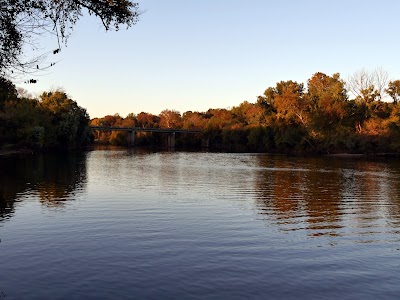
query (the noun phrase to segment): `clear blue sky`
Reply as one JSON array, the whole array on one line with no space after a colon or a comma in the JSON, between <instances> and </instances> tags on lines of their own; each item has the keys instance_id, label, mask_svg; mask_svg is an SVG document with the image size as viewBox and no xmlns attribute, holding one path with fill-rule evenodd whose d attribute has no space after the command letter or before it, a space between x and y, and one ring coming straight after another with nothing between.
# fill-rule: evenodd
<instances>
[{"instance_id":1,"label":"clear blue sky","mask_svg":"<svg viewBox=\"0 0 400 300\"><path fill-rule=\"evenodd\" d=\"M225 108L235 106L246 100L253 102L270 86L281 80L294 80L305 83L317 71L329 74L339 72L344 78L363 68L371 70L379 66L387 71L392 79L400 79L400 1L337 0L333 1L311 0L250 0L246 1L228 0L137 0L144 12L138 24L128 30L106 33L97 19L90 17L82 18L65 48L57 58L61 61L45 76L40 76L38 85L19 85L34 93L61 87L81 106L87 109L92 118L118 113L122 116L143 111L158 114L165 108L181 111L205 111L209 108Z\"/></svg>"}]
</instances>

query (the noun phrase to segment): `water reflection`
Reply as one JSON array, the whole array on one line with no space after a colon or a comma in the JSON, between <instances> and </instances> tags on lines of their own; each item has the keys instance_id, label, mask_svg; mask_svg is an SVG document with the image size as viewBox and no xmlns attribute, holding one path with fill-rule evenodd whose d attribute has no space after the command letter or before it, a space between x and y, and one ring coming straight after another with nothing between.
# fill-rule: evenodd
<instances>
[{"instance_id":1,"label":"water reflection","mask_svg":"<svg viewBox=\"0 0 400 300\"><path fill-rule=\"evenodd\" d=\"M134 295L138 298L225 298L288 298L292 299L329 297L362 299L393 298L398 294L399 211L399 162L370 161L361 159L305 158L242 154L141 152L127 149L93 151L87 156L78 153L72 156L31 156L18 159L1 159L0 180L2 213L0 220L11 216L14 207L21 216L0 225L2 262L0 296L4 288L8 299L47 298L67 299L71 295L81 298L128 298ZM80 202L79 209L60 214L36 208L41 205L59 207L81 197L83 188L85 201ZM18 205L17 201L25 201L25 210Z\"/></svg>"},{"instance_id":2,"label":"water reflection","mask_svg":"<svg viewBox=\"0 0 400 300\"><path fill-rule=\"evenodd\" d=\"M396 232L400 222L400 198L399 161L374 161L362 159L329 158L325 157L310 158L258 155L211 153L169 153L142 151L138 148L134 150L104 151L93 151L90 158L91 174L97 190L107 185L117 195L134 198L136 191L143 193L156 193L160 199L170 199L182 201L206 201L215 204L221 199L230 203L255 205L258 214L270 224L274 224L284 232L303 231L310 236L345 236L351 233L366 237L390 231ZM78 152L67 154L30 155L19 157L0 157L0 221L13 215L15 201L23 201L27 195L34 195L44 206L60 208L69 200L77 199L76 193L85 188L87 175L87 154Z\"/></svg>"},{"instance_id":3,"label":"water reflection","mask_svg":"<svg viewBox=\"0 0 400 300\"><path fill-rule=\"evenodd\" d=\"M36 195L42 204L51 207L60 207L64 205L65 201L72 199L76 191L83 189L86 182L86 154L82 152L72 152L74 153L51 154L24 155L0 157L0 221L9 218L13 215L15 202L22 201L25 196Z\"/></svg>"},{"instance_id":4,"label":"water reflection","mask_svg":"<svg viewBox=\"0 0 400 300\"><path fill-rule=\"evenodd\" d=\"M258 156L258 165L265 167L257 172L255 187L257 192L256 206L263 217L277 224L279 228L286 231L297 230L305 230L309 236L327 235L332 236L342 236L352 232L358 235L375 235L393 230L392 226L388 228L386 222L390 221L394 227L400 224L400 216L399 177L398 162L369 161L364 159L322 158L273 158L266 156Z\"/></svg>"},{"instance_id":5,"label":"water reflection","mask_svg":"<svg viewBox=\"0 0 400 300\"><path fill-rule=\"evenodd\" d=\"M304 158L279 156L217 153L169 153L163 152L143 153L135 151L113 151L95 152L91 164L100 183L105 180L116 188L115 193L123 191L128 195L134 194L135 190L146 193L153 192L160 199L171 199L171 201L184 201L192 199L199 202L204 201L217 206L220 200L237 205L255 204L257 213L267 222L286 232L302 231L311 236L324 236L337 237L352 234L368 237L378 233L392 231L400 224L399 169L399 161L376 161L359 158L355 159L320 157L308 157Z\"/></svg>"}]
</instances>

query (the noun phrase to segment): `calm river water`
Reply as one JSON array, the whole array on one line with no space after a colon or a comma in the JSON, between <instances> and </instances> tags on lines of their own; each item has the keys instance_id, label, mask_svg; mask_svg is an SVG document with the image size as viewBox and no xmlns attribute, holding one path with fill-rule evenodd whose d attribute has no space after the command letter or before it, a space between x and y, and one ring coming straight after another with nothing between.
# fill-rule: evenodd
<instances>
[{"instance_id":1,"label":"calm river water","mask_svg":"<svg viewBox=\"0 0 400 300\"><path fill-rule=\"evenodd\" d=\"M256 299L396 299L400 294L400 161L324 157L308 158L244 154L172 152L155 152L119 149L55 155L5 156L0 159L0 299Z\"/></svg>"}]
</instances>

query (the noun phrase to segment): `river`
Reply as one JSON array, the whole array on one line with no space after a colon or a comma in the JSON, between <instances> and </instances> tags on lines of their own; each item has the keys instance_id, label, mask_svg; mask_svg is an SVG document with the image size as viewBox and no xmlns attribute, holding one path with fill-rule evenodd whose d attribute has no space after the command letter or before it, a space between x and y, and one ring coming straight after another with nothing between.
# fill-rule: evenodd
<instances>
[{"instance_id":1,"label":"river","mask_svg":"<svg viewBox=\"0 0 400 300\"><path fill-rule=\"evenodd\" d=\"M195 152L162 152L143 150L105 149L65 154L37 154L0 157L0 299L264 299L300 299L397 299L400 291L400 162L396 160L374 160L358 157L296 157L249 154Z\"/></svg>"}]
</instances>

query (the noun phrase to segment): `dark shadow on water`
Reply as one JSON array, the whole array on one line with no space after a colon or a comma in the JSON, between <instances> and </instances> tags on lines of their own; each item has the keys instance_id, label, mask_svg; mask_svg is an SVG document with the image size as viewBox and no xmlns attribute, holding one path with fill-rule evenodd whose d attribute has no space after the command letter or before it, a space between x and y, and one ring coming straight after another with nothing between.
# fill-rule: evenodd
<instances>
[{"instance_id":1,"label":"dark shadow on water","mask_svg":"<svg viewBox=\"0 0 400 300\"><path fill-rule=\"evenodd\" d=\"M64 153L53 153L22 155L13 155L0 157L0 222L11 217L14 213L15 202L22 201L26 195L35 195L39 197L40 201L43 205L56 207L61 206L67 201L71 200L76 191L84 188L86 181L86 152L66 152Z\"/></svg>"}]
</instances>

